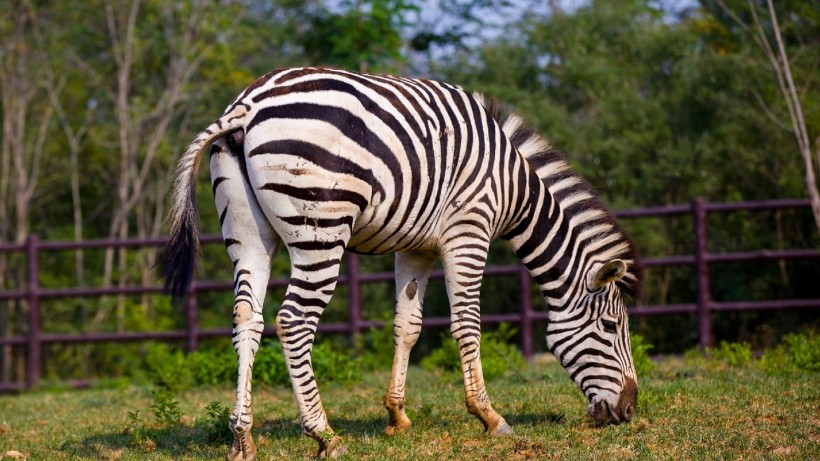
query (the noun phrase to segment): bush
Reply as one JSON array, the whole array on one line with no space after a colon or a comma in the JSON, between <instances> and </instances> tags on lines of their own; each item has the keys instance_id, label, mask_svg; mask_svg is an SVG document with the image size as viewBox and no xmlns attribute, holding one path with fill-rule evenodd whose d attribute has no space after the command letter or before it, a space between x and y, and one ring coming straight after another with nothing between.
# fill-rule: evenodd
<instances>
[{"instance_id":1,"label":"bush","mask_svg":"<svg viewBox=\"0 0 820 461\"><path fill-rule=\"evenodd\" d=\"M362 366L352 353L352 348L346 350L344 346L336 345L333 341L325 340L316 343L313 348L312 359L314 373L321 382L336 382L349 383L361 381L363 377ZM290 386L290 381L281 346L278 341L265 341L258 351L254 361L254 382L271 385Z\"/></svg>"},{"instance_id":2,"label":"bush","mask_svg":"<svg viewBox=\"0 0 820 461\"><path fill-rule=\"evenodd\" d=\"M146 346L145 362L148 376L151 380L153 384L161 388L175 393L188 388L193 384L193 378L192 371L186 362L186 356L182 351L176 350L171 350L167 345L159 343L151 343Z\"/></svg>"},{"instance_id":3,"label":"bush","mask_svg":"<svg viewBox=\"0 0 820 461\"><path fill-rule=\"evenodd\" d=\"M257 352L254 362L254 374L253 378L256 383L262 383L274 386L285 386L290 384L290 380L285 363L282 349L279 341L270 340L262 342Z\"/></svg>"},{"instance_id":4,"label":"bush","mask_svg":"<svg viewBox=\"0 0 820 461\"><path fill-rule=\"evenodd\" d=\"M367 370L381 370L390 369L392 365L394 349L393 344L393 324L392 315L388 315L383 319L384 325L379 328L370 328L366 334L357 336L355 342L357 351L359 351L359 360L362 367Z\"/></svg>"},{"instance_id":5,"label":"bush","mask_svg":"<svg viewBox=\"0 0 820 461\"><path fill-rule=\"evenodd\" d=\"M483 334L480 351L482 367L485 380L491 380L505 375L511 372L516 373L521 372L526 366L526 361L517 346L508 343L516 333L515 329L508 324L502 322L497 330ZM459 373L461 369L460 355L457 343L446 333L442 333L442 346L423 359L420 364L424 368L431 371L437 369Z\"/></svg>"},{"instance_id":6,"label":"bush","mask_svg":"<svg viewBox=\"0 0 820 461\"><path fill-rule=\"evenodd\" d=\"M811 371L820 371L820 336L812 332L805 334L790 334L784 337L784 341L789 355L793 364L798 368Z\"/></svg>"},{"instance_id":7,"label":"bush","mask_svg":"<svg viewBox=\"0 0 820 461\"><path fill-rule=\"evenodd\" d=\"M758 366L764 371L769 374L776 375L783 375L791 373L795 371L795 367L785 347L781 345L773 349L765 351L758 362Z\"/></svg>"},{"instance_id":8,"label":"bush","mask_svg":"<svg viewBox=\"0 0 820 461\"><path fill-rule=\"evenodd\" d=\"M196 351L188 355L187 362L193 376L195 382L200 385L218 385L231 382L235 380L237 375L237 359L235 351L229 344L224 347L217 347Z\"/></svg>"},{"instance_id":9,"label":"bush","mask_svg":"<svg viewBox=\"0 0 820 461\"><path fill-rule=\"evenodd\" d=\"M753 357L750 344L744 342L740 343L733 343L721 342L718 348L714 349L712 352L712 357L722 361L732 367L741 367L750 363Z\"/></svg>"},{"instance_id":10,"label":"bush","mask_svg":"<svg viewBox=\"0 0 820 461\"><path fill-rule=\"evenodd\" d=\"M640 335L636 334L632 334L630 338L632 356L636 374L639 376L647 375L655 368L655 364L649 356L648 351L654 347L649 343Z\"/></svg>"},{"instance_id":11,"label":"bush","mask_svg":"<svg viewBox=\"0 0 820 461\"><path fill-rule=\"evenodd\" d=\"M314 373L318 381L323 382L337 382L348 384L361 381L363 377L362 367L358 358L354 357L352 348L346 348L342 345L338 345L332 341L328 340L324 340L314 345L313 349L312 360Z\"/></svg>"}]
</instances>

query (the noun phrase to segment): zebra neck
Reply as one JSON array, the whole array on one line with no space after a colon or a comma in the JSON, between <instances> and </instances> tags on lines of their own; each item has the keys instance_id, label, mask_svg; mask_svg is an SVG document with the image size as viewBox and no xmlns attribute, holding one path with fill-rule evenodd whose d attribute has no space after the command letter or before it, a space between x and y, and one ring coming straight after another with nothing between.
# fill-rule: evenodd
<instances>
[{"instance_id":1,"label":"zebra neck","mask_svg":"<svg viewBox=\"0 0 820 461\"><path fill-rule=\"evenodd\" d=\"M620 231L606 207L592 194L584 181L575 174L544 176L540 174L541 186L532 191L529 202L530 209L523 232L509 240L521 260L529 270L551 310L562 310L571 300L580 296L589 270L597 262L603 262L620 257L630 252L630 243Z\"/></svg>"}]
</instances>

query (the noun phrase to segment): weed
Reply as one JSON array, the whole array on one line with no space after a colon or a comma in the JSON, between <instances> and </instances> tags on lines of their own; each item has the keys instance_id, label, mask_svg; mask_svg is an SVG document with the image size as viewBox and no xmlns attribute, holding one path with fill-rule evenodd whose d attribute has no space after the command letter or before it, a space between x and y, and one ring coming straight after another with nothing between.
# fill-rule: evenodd
<instances>
[{"instance_id":1,"label":"weed","mask_svg":"<svg viewBox=\"0 0 820 461\"><path fill-rule=\"evenodd\" d=\"M174 397L173 393L167 390L160 389L151 393L154 401L150 406L158 422L162 425L168 427L178 427L181 423L182 411L179 403Z\"/></svg>"},{"instance_id":2,"label":"weed","mask_svg":"<svg viewBox=\"0 0 820 461\"><path fill-rule=\"evenodd\" d=\"M205 429L207 438L210 442L217 443L228 443L232 438L232 434L229 427L230 409L217 400L211 402L206 408L207 415L205 421Z\"/></svg>"},{"instance_id":3,"label":"weed","mask_svg":"<svg viewBox=\"0 0 820 461\"><path fill-rule=\"evenodd\" d=\"M128 421L125 428L124 433L130 436L133 444L139 446L141 446L146 439L146 432L145 423L140 414L140 410L127 411Z\"/></svg>"}]
</instances>

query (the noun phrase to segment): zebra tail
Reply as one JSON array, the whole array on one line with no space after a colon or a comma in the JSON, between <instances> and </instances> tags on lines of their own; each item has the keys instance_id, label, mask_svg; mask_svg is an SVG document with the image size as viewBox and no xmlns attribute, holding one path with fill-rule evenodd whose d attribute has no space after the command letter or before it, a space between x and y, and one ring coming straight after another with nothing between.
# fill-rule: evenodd
<instances>
[{"instance_id":1,"label":"zebra tail","mask_svg":"<svg viewBox=\"0 0 820 461\"><path fill-rule=\"evenodd\" d=\"M195 189L197 172L203 153L216 140L243 128L244 117L247 112L246 106L238 104L197 135L179 159L172 184L171 206L168 217L170 224L170 237L164 247L160 261L162 274L165 281L163 290L172 296L173 302L178 302L184 297L192 280L199 251L199 221Z\"/></svg>"}]
</instances>

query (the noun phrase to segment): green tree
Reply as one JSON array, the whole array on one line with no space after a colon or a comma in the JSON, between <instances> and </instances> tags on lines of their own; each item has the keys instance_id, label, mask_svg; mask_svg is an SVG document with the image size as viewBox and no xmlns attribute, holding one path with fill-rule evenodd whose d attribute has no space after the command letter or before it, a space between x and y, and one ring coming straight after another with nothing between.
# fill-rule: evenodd
<instances>
[{"instance_id":1,"label":"green tree","mask_svg":"<svg viewBox=\"0 0 820 461\"><path fill-rule=\"evenodd\" d=\"M363 71L378 71L395 69L403 60L402 49L404 42L400 33L402 28L408 26L408 14L418 10L416 2L409 0L345 0L341 2L341 12L335 12L326 7L321 8L309 15L310 27L302 38L306 55L313 63Z\"/></svg>"}]
</instances>

